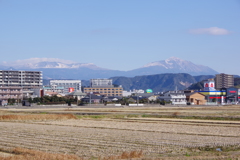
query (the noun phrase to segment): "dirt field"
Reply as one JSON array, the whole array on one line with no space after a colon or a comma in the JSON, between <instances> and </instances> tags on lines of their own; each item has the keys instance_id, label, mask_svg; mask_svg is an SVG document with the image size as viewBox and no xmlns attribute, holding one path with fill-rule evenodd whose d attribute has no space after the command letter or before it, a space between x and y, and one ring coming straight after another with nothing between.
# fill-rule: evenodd
<instances>
[{"instance_id":1,"label":"dirt field","mask_svg":"<svg viewBox=\"0 0 240 160\"><path fill-rule=\"evenodd\" d=\"M119 155L124 152L139 151L143 151L144 155L143 159L231 159L240 157L240 121L236 120L227 120L187 119L178 118L177 116L170 118L155 118L140 116L143 114L171 115L176 112L182 116L211 116L232 117L239 118L240 107L236 106L227 107L191 108L187 107L175 108L124 108L98 109L94 108L54 109L43 109L21 110L16 109L0 111L0 115L23 115L27 116L32 115L71 113L76 115L89 113L104 113L109 116L98 117L82 116L77 118L59 119L26 119L2 119L0 122L0 148L5 151L17 147L53 153L66 154L71 154L88 159L97 159L100 157L107 157L113 155ZM116 115L122 114L122 118L111 117L109 114ZM136 116L128 116L133 113ZM8 157L7 153L3 153Z\"/></svg>"}]
</instances>

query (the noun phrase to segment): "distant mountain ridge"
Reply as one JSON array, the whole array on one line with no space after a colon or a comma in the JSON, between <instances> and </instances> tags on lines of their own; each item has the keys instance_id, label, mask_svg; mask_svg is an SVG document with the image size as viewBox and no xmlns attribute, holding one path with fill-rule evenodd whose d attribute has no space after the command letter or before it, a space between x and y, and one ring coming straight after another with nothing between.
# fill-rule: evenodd
<instances>
[{"instance_id":1,"label":"distant mountain ridge","mask_svg":"<svg viewBox=\"0 0 240 160\"><path fill-rule=\"evenodd\" d=\"M214 77L214 75L193 76L189 74L183 73L176 73L178 74L171 73L168 73L164 74L150 75L142 76L138 76L130 78L128 77L111 77L112 80L113 78L113 84L120 85L122 85L123 89L126 90L141 89L145 90L148 89L152 89L154 93L155 92L161 92L171 90L183 90L196 83L200 81L209 79Z\"/></svg>"},{"instance_id":2,"label":"distant mountain ridge","mask_svg":"<svg viewBox=\"0 0 240 160\"><path fill-rule=\"evenodd\" d=\"M189 61L183 60L179 58L173 57L170 58L165 60L153 62L145 65L141 68L139 68L131 71L129 72L133 74L136 73L141 73L138 75L146 75L160 73L187 73L193 75L210 75L217 74L218 72L206 66L201 65L197 65Z\"/></svg>"},{"instance_id":3,"label":"distant mountain ridge","mask_svg":"<svg viewBox=\"0 0 240 160\"><path fill-rule=\"evenodd\" d=\"M114 70L102 68L97 66L92 63L77 63L72 61L59 59L55 58L34 58L12 62L9 63L5 62L0 65L0 69L12 68L18 70L32 70L43 71L43 78L48 79L77 79L86 80L96 78L106 78L118 76L122 76L131 77L143 75L149 75L167 73L187 73L193 75L213 75L219 73L214 70L206 66L198 65L191 63L193 62L183 60L175 57L168 58L170 59L150 63L143 66L143 67L128 71L124 71Z\"/></svg>"}]
</instances>

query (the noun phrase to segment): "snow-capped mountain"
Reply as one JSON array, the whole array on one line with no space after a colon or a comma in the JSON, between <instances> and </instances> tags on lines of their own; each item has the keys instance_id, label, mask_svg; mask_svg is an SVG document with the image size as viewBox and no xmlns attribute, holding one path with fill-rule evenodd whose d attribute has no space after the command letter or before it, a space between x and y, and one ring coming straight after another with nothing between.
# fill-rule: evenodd
<instances>
[{"instance_id":1,"label":"snow-capped mountain","mask_svg":"<svg viewBox=\"0 0 240 160\"><path fill-rule=\"evenodd\" d=\"M106 69L99 67L94 64L90 63L79 63L71 61L54 58L33 58L24 60L20 60L13 62L4 62L0 65L0 69L4 70L10 68L18 70L34 70L43 71L43 78L50 79L79 79L84 80L95 78L106 78L120 76L132 77L134 76L149 75L167 73L187 73L193 75L214 75L218 73L214 70L206 66L197 65L189 61L187 61L174 57L168 58L170 59L150 63L143 66L143 67L129 71L122 71L116 70Z\"/></svg>"},{"instance_id":2,"label":"snow-capped mountain","mask_svg":"<svg viewBox=\"0 0 240 160\"><path fill-rule=\"evenodd\" d=\"M2 65L12 67L16 69L32 69L49 68L70 68L68 69L75 68L79 68L84 67L92 69L103 69L99 67L98 67L92 63L77 63L73 61L59 59L57 58L29 58L31 59L22 60L18 60L14 62L3 62Z\"/></svg>"},{"instance_id":3,"label":"snow-capped mountain","mask_svg":"<svg viewBox=\"0 0 240 160\"><path fill-rule=\"evenodd\" d=\"M161 66L167 69L175 68L173 67L177 65L180 66L178 67L185 68L183 67L190 65L188 64L195 65L192 62L186 61L176 57L171 57L171 58L164 60L153 62L150 63L143 66L143 68L155 66Z\"/></svg>"},{"instance_id":4,"label":"snow-capped mountain","mask_svg":"<svg viewBox=\"0 0 240 160\"><path fill-rule=\"evenodd\" d=\"M192 75L204 75L209 74L207 75L217 74L218 72L206 66L200 65L195 64L189 61L183 60L179 58L173 57L170 58L165 60L163 60L154 62L147 64L142 67L131 71L132 72L137 72L141 75L146 75L162 73L188 73Z\"/></svg>"},{"instance_id":5,"label":"snow-capped mountain","mask_svg":"<svg viewBox=\"0 0 240 160\"><path fill-rule=\"evenodd\" d=\"M98 67L95 65L91 63L76 63L68 64L60 62L54 62L42 61L44 62L35 63L31 63L25 64L21 66L16 66L19 68L28 68L32 69L43 68L78 68L85 67L95 69L100 69L100 67Z\"/></svg>"}]
</instances>

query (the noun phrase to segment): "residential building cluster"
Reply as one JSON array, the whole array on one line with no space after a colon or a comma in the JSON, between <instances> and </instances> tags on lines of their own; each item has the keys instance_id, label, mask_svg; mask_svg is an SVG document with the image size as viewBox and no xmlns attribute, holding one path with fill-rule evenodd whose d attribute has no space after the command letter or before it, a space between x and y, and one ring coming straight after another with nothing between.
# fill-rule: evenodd
<instances>
[{"instance_id":1,"label":"residential building cluster","mask_svg":"<svg viewBox=\"0 0 240 160\"><path fill-rule=\"evenodd\" d=\"M121 97L123 89L122 86L117 86L112 84L112 79L91 79L90 82L91 85L87 87L81 85L81 80L50 80L49 85L43 85L42 71L26 71L4 70L0 70L0 105L6 105L10 99L14 99L17 104L25 99L46 96L71 96L76 97L80 100L84 98L87 99L88 95L92 96L94 101L94 96L104 97L106 101L106 97Z\"/></svg>"},{"instance_id":2,"label":"residential building cluster","mask_svg":"<svg viewBox=\"0 0 240 160\"><path fill-rule=\"evenodd\" d=\"M198 105L211 104L222 103L220 104L229 103L236 103L240 97L238 89L233 87L234 83L234 79L233 75L221 74L217 74L215 78L204 81L204 89L200 91L196 91L184 90L183 91L175 90L163 92L156 94L150 92L152 92L151 88L146 91L141 89L137 90L124 91L122 85L114 85L112 79L90 79L90 86L82 86L81 80L50 80L48 85L43 85L43 76L41 71L22 71L4 70L0 70L0 105L4 105L8 103L9 99L14 99L16 103L19 103L25 99L46 96L71 96L78 99L82 103L97 103L116 102L123 99L123 97L128 97L128 103L134 103L145 102L150 103L155 102L163 104L169 103L175 105L182 105L193 104Z\"/></svg>"},{"instance_id":3,"label":"residential building cluster","mask_svg":"<svg viewBox=\"0 0 240 160\"><path fill-rule=\"evenodd\" d=\"M207 105L216 104L230 104L228 103L234 104L238 103L238 102L240 98L240 91L239 89L234 87L234 76L232 75L225 74L221 73L216 75L215 79L210 79L205 81L204 84L204 89L199 91L187 91L189 90L181 91L168 91L161 94L160 95L160 100L162 101L171 102L171 104L179 104L177 105L184 104Z\"/></svg>"}]
</instances>

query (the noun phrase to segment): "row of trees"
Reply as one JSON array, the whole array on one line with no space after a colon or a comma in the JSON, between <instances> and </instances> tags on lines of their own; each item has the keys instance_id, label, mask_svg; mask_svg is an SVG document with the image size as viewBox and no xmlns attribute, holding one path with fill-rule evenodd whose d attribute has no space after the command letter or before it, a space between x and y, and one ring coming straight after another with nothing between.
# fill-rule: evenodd
<instances>
[{"instance_id":1,"label":"row of trees","mask_svg":"<svg viewBox=\"0 0 240 160\"><path fill-rule=\"evenodd\" d=\"M56 96L47 96L32 98L26 98L22 100L26 100L31 103L42 104L70 104L72 103L77 104L82 104L81 101L77 100L77 98L72 98L74 97L70 96L59 97L55 95ZM120 104L125 105L133 103L137 103L138 102L130 97L124 97L116 101L110 102L102 101L100 102L104 104L111 103L116 103ZM142 103L146 104L149 103L153 104L155 103L160 104L158 103L162 104L163 102L158 99L155 101L151 100L150 102L147 98L139 98L138 103ZM8 99L8 104L21 103L21 102L19 99L18 103L16 99ZM165 104L165 102L163 103Z\"/></svg>"},{"instance_id":2,"label":"row of trees","mask_svg":"<svg viewBox=\"0 0 240 160\"><path fill-rule=\"evenodd\" d=\"M8 104L11 105L16 104L14 103L19 103L20 102L19 98L18 100L13 98L9 98L8 100Z\"/></svg>"},{"instance_id":3,"label":"row of trees","mask_svg":"<svg viewBox=\"0 0 240 160\"><path fill-rule=\"evenodd\" d=\"M73 103L77 103L77 98L73 98L72 96L59 97L55 95L56 96L45 96L41 97L31 98L26 99L27 101L31 103L46 104L63 104L67 103L69 104Z\"/></svg>"},{"instance_id":4,"label":"row of trees","mask_svg":"<svg viewBox=\"0 0 240 160\"><path fill-rule=\"evenodd\" d=\"M119 103L123 105L134 103L137 103L137 100L135 100L130 97L123 97L123 98L116 101L116 103ZM162 102L158 99L156 101L152 100L150 100L147 98L142 98L140 99L139 97L138 103L142 103L145 104L149 103L154 104L158 104ZM165 102L164 103L165 105Z\"/></svg>"}]
</instances>

